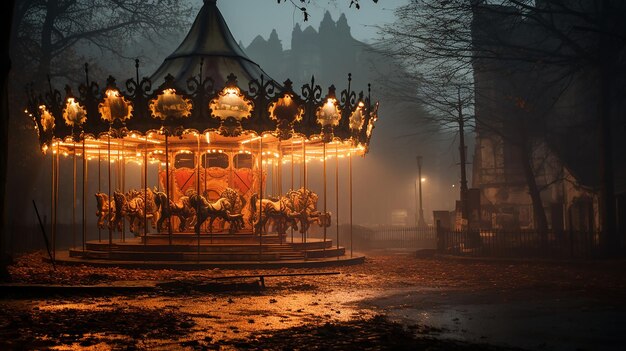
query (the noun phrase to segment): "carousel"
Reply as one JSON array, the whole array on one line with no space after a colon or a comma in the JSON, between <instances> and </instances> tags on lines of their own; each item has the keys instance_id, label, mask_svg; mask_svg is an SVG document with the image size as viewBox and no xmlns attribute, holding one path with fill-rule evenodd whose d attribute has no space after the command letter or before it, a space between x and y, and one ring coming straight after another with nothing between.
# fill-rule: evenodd
<instances>
[{"instance_id":1,"label":"carousel","mask_svg":"<svg viewBox=\"0 0 626 351\"><path fill-rule=\"evenodd\" d=\"M232 36L214 0L206 0L184 41L150 77L140 79L140 61L135 62L135 77L119 83L111 75L102 86L91 80L86 64L84 82L75 90L66 86L63 94L49 83L45 93L28 88L29 104L25 112L34 121L43 154L50 155L50 208L52 253L56 261L116 265L284 266L318 264L348 264L362 262L363 257L352 251L352 158L366 154L377 117L378 104L372 102L369 84L365 92L354 92L350 74L345 89L339 92L333 85L323 90L313 79L296 91L290 79L278 84L243 52ZM72 210L71 234L59 229L59 210ZM57 243L63 235L81 235L68 252L57 250ZM340 201L349 203L349 213L343 215L344 226L339 227L339 214L329 212L331 202L338 213ZM317 188L312 188L310 180L312 169L322 173ZM72 173L72 189L65 189L70 180L59 179L66 173ZM340 163L347 163L348 174L339 174ZM327 196L331 184L335 187L333 199ZM339 176L347 180L340 190ZM334 175L328 172L327 165L333 165ZM69 172L60 168L72 165ZM72 192L70 203L65 195Z\"/></svg>"}]
</instances>

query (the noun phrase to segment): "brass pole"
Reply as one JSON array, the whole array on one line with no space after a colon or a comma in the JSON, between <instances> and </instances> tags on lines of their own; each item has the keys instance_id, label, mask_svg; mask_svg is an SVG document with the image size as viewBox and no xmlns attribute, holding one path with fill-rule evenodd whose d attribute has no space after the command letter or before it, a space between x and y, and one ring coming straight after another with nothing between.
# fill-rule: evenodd
<instances>
[{"instance_id":1,"label":"brass pole","mask_svg":"<svg viewBox=\"0 0 626 351\"><path fill-rule=\"evenodd\" d=\"M56 244L56 161L55 163L58 153L58 145L56 155L51 147L51 171L52 175L51 180L51 225L52 247L53 259L55 258Z\"/></svg>"},{"instance_id":2,"label":"brass pole","mask_svg":"<svg viewBox=\"0 0 626 351\"><path fill-rule=\"evenodd\" d=\"M204 192L207 192L207 168L208 167L204 167ZM213 241L213 234L211 229L210 234L210 242L212 245ZM208 143L207 147L207 151L205 154L205 160L206 160L208 156L207 156L209 148L210 145ZM206 163L206 161L204 162ZM204 165L206 166L206 164ZM196 218L198 218L197 216Z\"/></svg>"},{"instance_id":3,"label":"brass pole","mask_svg":"<svg viewBox=\"0 0 626 351\"><path fill-rule=\"evenodd\" d=\"M282 170L283 166L282 162L283 158L283 155L281 147L281 141L279 137L278 142L278 153L279 155L278 160L276 165L277 175L278 195L280 198L282 195ZM282 233L284 230L281 224L280 232L278 233L280 246L281 245L283 244L283 238L284 234Z\"/></svg>"},{"instance_id":4,"label":"brass pole","mask_svg":"<svg viewBox=\"0 0 626 351\"><path fill-rule=\"evenodd\" d=\"M124 139L122 136L121 140L121 144L118 149L117 158L118 170L117 168L118 178L118 183L122 193L125 194L125 171L124 148ZM121 240L123 242L125 242L125 235L126 223L124 219L123 221L122 230L120 234ZM144 208L145 213L145 207Z\"/></svg>"},{"instance_id":5,"label":"brass pole","mask_svg":"<svg viewBox=\"0 0 626 351\"><path fill-rule=\"evenodd\" d=\"M302 179L303 179L303 186L305 196L307 192L306 190L307 188L306 169L306 139L302 139L302 154L304 157L303 167L304 171ZM305 253L304 257L306 260L306 239L309 229L305 226L306 230L302 233L302 240L304 243L304 249ZM308 205L309 200L307 196L307 198L304 206ZM305 219L306 220L308 220L308 215L307 215ZM304 224L300 223L303 225L304 227ZM308 222L307 225L308 227Z\"/></svg>"},{"instance_id":6,"label":"brass pole","mask_svg":"<svg viewBox=\"0 0 626 351\"><path fill-rule=\"evenodd\" d=\"M111 130L109 130L107 141L108 141L107 153L108 153L107 163L108 167L108 188L109 210L109 251L112 246L112 223L113 215L112 210L111 203L115 203L114 202L111 196L111 151L110 136Z\"/></svg>"},{"instance_id":7,"label":"brass pole","mask_svg":"<svg viewBox=\"0 0 626 351\"><path fill-rule=\"evenodd\" d=\"M98 191L100 194L101 190L101 151L99 147L98 149ZM98 241L101 242L101 229L99 225L98 228ZM109 203L107 205L109 208L109 212L110 210L110 199L108 199Z\"/></svg>"},{"instance_id":8,"label":"brass pole","mask_svg":"<svg viewBox=\"0 0 626 351\"><path fill-rule=\"evenodd\" d=\"M77 182L77 177L76 154L76 144L77 143L73 142L73 161L72 159L73 165L73 169L72 178L73 182L72 199L72 248L76 248L76 204Z\"/></svg>"},{"instance_id":9,"label":"brass pole","mask_svg":"<svg viewBox=\"0 0 626 351\"><path fill-rule=\"evenodd\" d=\"M87 172L88 172L87 158L86 156L85 141L83 137L82 153L83 159L83 174L82 205L82 248L83 252L85 251L86 241L86 195L88 176Z\"/></svg>"},{"instance_id":10,"label":"brass pole","mask_svg":"<svg viewBox=\"0 0 626 351\"><path fill-rule=\"evenodd\" d=\"M56 260L56 241L58 238L58 205L59 193L59 189L60 157L60 151L59 144L57 144L57 151L55 167L55 200L54 198L55 204L55 215L54 219L55 225L55 239L53 243L54 248L53 249L53 256Z\"/></svg>"},{"instance_id":11,"label":"brass pole","mask_svg":"<svg viewBox=\"0 0 626 351\"><path fill-rule=\"evenodd\" d=\"M291 189L289 190L294 190L294 149L293 138L291 141L291 184ZM293 244L293 227L290 226L291 236L291 241Z\"/></svg>"},{"instance_id":12,"label":"brass pole","mask_svg":"<svg viewBox=\"0 0 626 351\"><path fill-rule=\"evenodd\" d=\"M198 197L200 194L200 167L201 157L200 142L200 138L198 134L197 137L197 153L196 176L197 176L196 186ZM200 226L197 226L196 235L197 233L197 260L199 264L200 258ZM198 215L199 211L199 202L198 202L196 207L196 212Z\"/></svg>"},{"instance_id":13,"label":"brass pole","mask_svg":"<svg viewBox=\"0 0 626 351\"><path fill-rule=\"evenodd\" d=\"M336 160L335 165L335 182L336 188L335 186L336 198L336 237L337 235L336 244L338 250L339 248L339 169L338 144L335 144L335 156Z\"/></svg>"},{"instance_id":14,"label":"brass pole","mask_svg":"<svg viewBox=\"0 0 626 351\"><path fill-rule=\"evenodd\" d=\"M54 159L55 161L55 154L52 146L50 149L51 163L51 167L50 171L51 179L50 177L51 182L50 184L51 186L50 191L51 189L50 196L50 231L52 238L53 244L55 236L54 229L54 209L55 187L55 176L54 172L55 166Z\"/></svg>"},{"instance_id":15,"label":"brass pole","mask_svg":"<svg viewBox=\"0 0 626 351\"><path fill-rule=\"evenodd\" d=\"M281 146L281 141L279 138L278 143L278 150L279 156L277 166L276 164L277 169L278 177L277 175L278 191L278 195L282 197L282 174L283 162L282 164L283 158L283 154Z\"/></svg>"},{"instance_id":16,"label":"brass pole","mask_svg":"<svg viewBox=\"0 0 626 351\"><path fill-rule=\"evenodd\" d=\"M169 162L169 154L168 137L168 133L166 130L165 135L165 139L166 167L166 194L169 202L170 198L170 185ZM171 216L168 222L168 236L169 244L171 247L172 243L172 233Z\"/></svg>"},{"instance_id":17,"label":"brass pole","mask_svg":"<svg viewBox=\"0 0 626 351\"><path fill-rule=\"evenodd\" d=\"M352 149L349 154L349 200L350 198L349 207L350 230L350 255L352 259L353 253L353 203L352 180Z\"/></svg>"},{"instance_id":18,"label":"brass pole","mask_svg":"<svg viewBox=\"0 0 626 351\"><path fill-rule=\"evenodd\" d=\"M157 157L157 175L156 173L157 179L157 188L160 192L162 190L161 187L161 181L160 174L162 170L161 167L161 163L159 159Z\"/></svg>"},{"instance_id":19,"label":"brass pole","mask_svg":"<svg viewBox=\"0 0 626 351\"><path fill-rule=\"evenodd\" d=\"M324 210L324 214L328 213L327 212L327 183L326 150L326 143L323 141L323 182L324 204L323 202ZM324 252L326 247L327 233L327 228L325 224L323 227L323 237L324 241L323 250Z\"/></svg>"},{"instance_id":20,"label":"brass pole","mask_svg":"<svg viewBox=\"0 0 626 351\"><path fill-rule=\"evenodd\" d=\"M260 135L259 142L259 154L258 158L259 174L260 175L259 182L259 194L260 192L259 201L260 202L259 211L259 259L261 259L262 251L262 236L263 230L262 221L262 212L263 186L263 174L262 159L263 161L262 152L263 147L262 142L263 135Z\"/></svg>"},{"instance_id":21,"label":"brass pole","mask_svg":"<svg viewBox=\"0 0 626 351\"><path fill-rule=\"evenodd\" d=\"M148 174L148 137L147 132L145 136L144 155L143 175L144 195L144 202L147 208L147 196L148 186L147 182ZM147 221L147 211L144 211L144 236L143 240L144 242L144 246L147 245L148 222ZM167 204L161 204L162 207Z\"/></svg>"}]
</instances>

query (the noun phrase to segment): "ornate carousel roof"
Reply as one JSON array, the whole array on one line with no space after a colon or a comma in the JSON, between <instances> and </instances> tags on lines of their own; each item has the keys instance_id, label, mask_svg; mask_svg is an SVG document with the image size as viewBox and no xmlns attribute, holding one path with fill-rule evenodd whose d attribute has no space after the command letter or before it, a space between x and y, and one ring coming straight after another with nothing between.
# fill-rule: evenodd
<instances>
[{"instance_id":1,"label":"ornate carousel roof","mask_svg":"<svg viewBox=\"0 0 626 351\"><path fill-rule=\"evenodd\" d=\"M262 76L266 80L272 80L261 68L261 67L250 59L239 46L235 40L217 6L215 0L210 0L205 2L185 39L173 53L167 57L159 68L149 79L153 82L163 82L168 74L171 74L179 85L184 86L188 78L199 74L198 69L202 63L203 69L203 78L211 77L215 85L223 87L228 80L227 76L232 73L236 76L240 82L246 86L253 80L261 80Z\"/></svg>"},{"instance_id":2,"label":"ornate carousel roof","mask_svg":"<svg viewBox=\"0 0 626 351\"><path fill-rule=\"evenodd\" d=\"M69 144L86 140L94 142L103 137L118 138L140 135L156 140L163 136L183 136L187 134L213 134L220 137L215 140L244 140L268 134L276 141L300 139L325 143L333 142L366 153L377 117L378 103L372 103L369 86L366 93L353 91L349 74L346 88L339 93L333 85L324 91L313 79L296 92L289 79L280 84L268 77L258 65L249 59L233 38L214 0L206 0L185 39L150 78L139 79L137 59L136 66L137 76L119 84L111 75L102 87L89 79L88 66L84 65L87 79L75 91L66 85L64 94L50 86L47 92L39 93L28 87L28 106L26 112L34 120L42 150L59 143Z\"/></svg>"}]
</instances>

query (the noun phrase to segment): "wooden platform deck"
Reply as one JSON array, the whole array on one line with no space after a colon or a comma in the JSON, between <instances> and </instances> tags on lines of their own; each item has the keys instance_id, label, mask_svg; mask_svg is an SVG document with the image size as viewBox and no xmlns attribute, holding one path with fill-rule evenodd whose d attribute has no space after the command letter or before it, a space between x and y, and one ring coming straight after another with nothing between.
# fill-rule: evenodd
<instances>
[{"instance_id":1,"label":"wooden platform deck","mask_svg":"<svg viewBox=\"0 0 626 351\"><path fill-rule=\"evenodd\" d=\"M56 262L68 264L86 264L116 266L171 267L180 268L227 267L252 268L324 266L362 263L365 258L361 255L348 256L344 247L333 246L332 240L308 238L305 242L299 236L292 241L290 236L271 234L259 236L252 233L239 233L235 234L221 233L209 234L178 233L170 235L164 234L149 234L144 237L131 238L125 240L115 239L110 242L106 239L85 242L85 247L71 249L65 254L57 254Z\"/></svg>"}]
</instances>

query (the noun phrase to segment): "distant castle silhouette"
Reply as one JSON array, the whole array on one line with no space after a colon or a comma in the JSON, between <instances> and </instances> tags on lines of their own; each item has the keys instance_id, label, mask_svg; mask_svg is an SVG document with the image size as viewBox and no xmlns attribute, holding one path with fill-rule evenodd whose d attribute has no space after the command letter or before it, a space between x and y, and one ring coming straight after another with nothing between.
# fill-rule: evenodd
<instances>
[{"instance_id":1,"label":"distant castle silhouette","mask_svg":"<svg viewBox=\"0 0 626 351\"><path fill-rule=\"evenodd\" d=\"M310 81L314 75L317 83L321 85L324 93L330 84L338 85L337 89L344 89L347 84L347 75L351 72L357 86L353 85L353 89L358 91L367 89L367 83L372 82L375 78L369 69L371 63L375 58L376 54L368 50L368 45L353 38L345 15L341 14L336 22L332 19L331 14L327 10L317 32L312 26L307 26L303 31L298 23L292 31L291 50L284 50L276 30L273 30L267 40L260 35L255 38L245 50L252 60L259 64L269 75L280 83L287 78L291 79L297 88Z\"/></svg>"}]
</instances>

